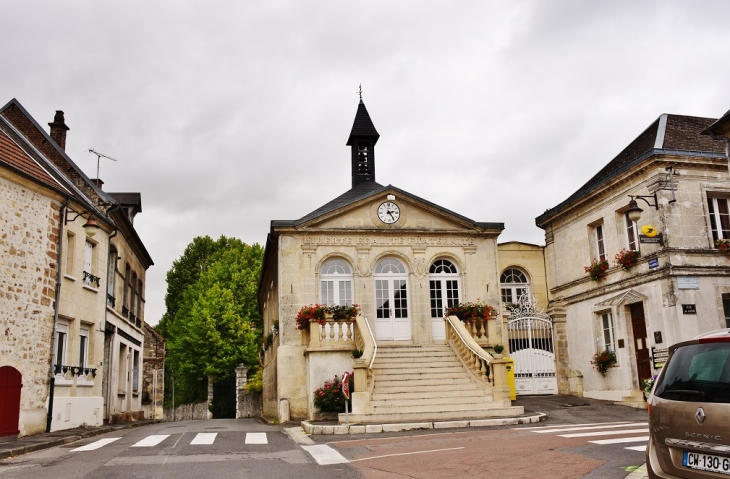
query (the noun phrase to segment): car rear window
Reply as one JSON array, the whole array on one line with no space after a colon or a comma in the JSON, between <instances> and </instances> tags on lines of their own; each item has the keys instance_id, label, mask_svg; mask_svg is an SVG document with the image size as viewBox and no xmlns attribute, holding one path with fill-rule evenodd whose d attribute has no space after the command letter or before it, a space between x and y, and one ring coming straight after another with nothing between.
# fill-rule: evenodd
<instances>
[{"instance_id":1,"label":"car rear window","mask_svg":"<svg viewBox=\"0 0 730 479\"><path fill-rule=\"evenodd\" d=\"M730 342L719 342L688 345L678 348L669 360L654 393L657 397L680 401L730 403Z\"/></svg>"}]
</instances>

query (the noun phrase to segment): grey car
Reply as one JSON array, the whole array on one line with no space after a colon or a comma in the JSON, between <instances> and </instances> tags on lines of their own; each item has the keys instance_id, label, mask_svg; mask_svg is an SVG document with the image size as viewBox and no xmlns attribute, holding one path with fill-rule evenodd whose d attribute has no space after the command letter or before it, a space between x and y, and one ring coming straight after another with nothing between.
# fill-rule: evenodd
<instances>
[{"instance_id":1,"label":"grey car","mask_svg":"<svg viewBox=\"0 0 730 479\"><path fill-rule=\"evenodd\" d=\"M650 437L646 452L647 471L650 478L730 478L730 329L724 329L702 335L692 340L679 343L669 347L669 358L658 377L648 401Z\"/></svg>"}]
</instances>

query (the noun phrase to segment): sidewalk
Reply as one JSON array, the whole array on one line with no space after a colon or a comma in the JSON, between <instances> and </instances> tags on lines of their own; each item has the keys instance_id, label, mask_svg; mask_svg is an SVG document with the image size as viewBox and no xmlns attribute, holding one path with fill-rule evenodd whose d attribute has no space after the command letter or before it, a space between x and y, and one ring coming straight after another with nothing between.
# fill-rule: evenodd
<instances>
[{"instance_id":1,"label":"sidewalk","mask_svg":"<svg viewBox=\"0 0 730 479\"><path fill-rule=\"evenodd\" d=\"M16 437L12 436L0 438L0 460L73 442L83 439L118 430L142 426L159 422L161 420L143 420L134 422L93 427L84 427L38 434L17 439Z\"/></svg>"}]
</instances>

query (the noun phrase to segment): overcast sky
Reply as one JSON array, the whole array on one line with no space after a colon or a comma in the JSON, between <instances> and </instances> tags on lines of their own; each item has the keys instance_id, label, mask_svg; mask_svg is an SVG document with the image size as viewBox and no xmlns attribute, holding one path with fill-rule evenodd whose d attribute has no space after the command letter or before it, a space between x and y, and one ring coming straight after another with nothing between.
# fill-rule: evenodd
<instances>
[{"instance_id":1,"label":"overcast sky","mask_svg":"<svg viewBox=\"0 0 730 479\"><path fill-rule=\"evenodd\" d=\"M543 231L534 225L534 218L574 192L663 112L717 118L730 108L730 66L726 53L730 40L730 2L724 1L382 1L150 1L2 0L0 105L16 97L42 126L52 121L55 109L63 110L69 128L66 151L91 179L96 176L96 156L84 151L91 147L119 161L102 161L100 175L108 192L141 192L143 210L134 223L156 264L147 272L146 321L155 325L164 312L165 274L194 236L235 236L249 243L264 243L271 219L297 219L350 188L349 147L345 146L358 104L357 88L362 83L364 102L381 137L377 146L376 181L396 186L477 221L505 222L506 228L499 241L516 240L544 245Z\"/></svg>"}]
</instances>

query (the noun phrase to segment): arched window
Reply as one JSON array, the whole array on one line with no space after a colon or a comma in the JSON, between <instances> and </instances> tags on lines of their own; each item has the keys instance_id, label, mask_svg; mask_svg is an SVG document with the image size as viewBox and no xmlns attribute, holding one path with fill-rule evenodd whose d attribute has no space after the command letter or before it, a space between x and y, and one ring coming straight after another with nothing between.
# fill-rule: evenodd
<instances>
[{"instance_id":1,"label":"arched window","mask_svg":"<svg viewBox=\"0 0 730 479\"><path fill-rule=\"evenodd\" d=\"M507 268L502 274L500 279L501 287L502 303L516 303L521 295L525 293L529 288L529 282L525 273L519 269L513 268Z\"/></svg>"},{"instance_id":2,"label":"arched window","mask_svg":"<svg viewBox=\"0 0 730 479\"><path fill-rule=\"evenodd\" d=\"M459 286L459 275L455 265L451 261L444 259L440 259L433 262L429 269L429 279L430 309L432 329L432 336L434 340L445 340L445 331L443 318L445 309L460 303Z\"/></svg>"},{"instance_id":3,"label":"arched window","mask_svg":"<svg viewBox=\"0 0 730 479\"><path fill-rule=\"evenodd\" d=\"M392 340L411 340L411 330L408 309L408 278L405 266L395 258L386 258L378 262L374 270L376 302L376 333L377 339Z\"/></svg>"},{"instance_id":4,"label":"arched window","mask_svg":"<svg viewBox=\"0 0 730 479\"><path fill-rule=\"evenodd\" d=\"M321 301L323 304L332 305L349 306L353 304L353 278L352 269L348 263L340 259L330 259L323 264L320 271Z\"/></svg>"}]
</instances>

